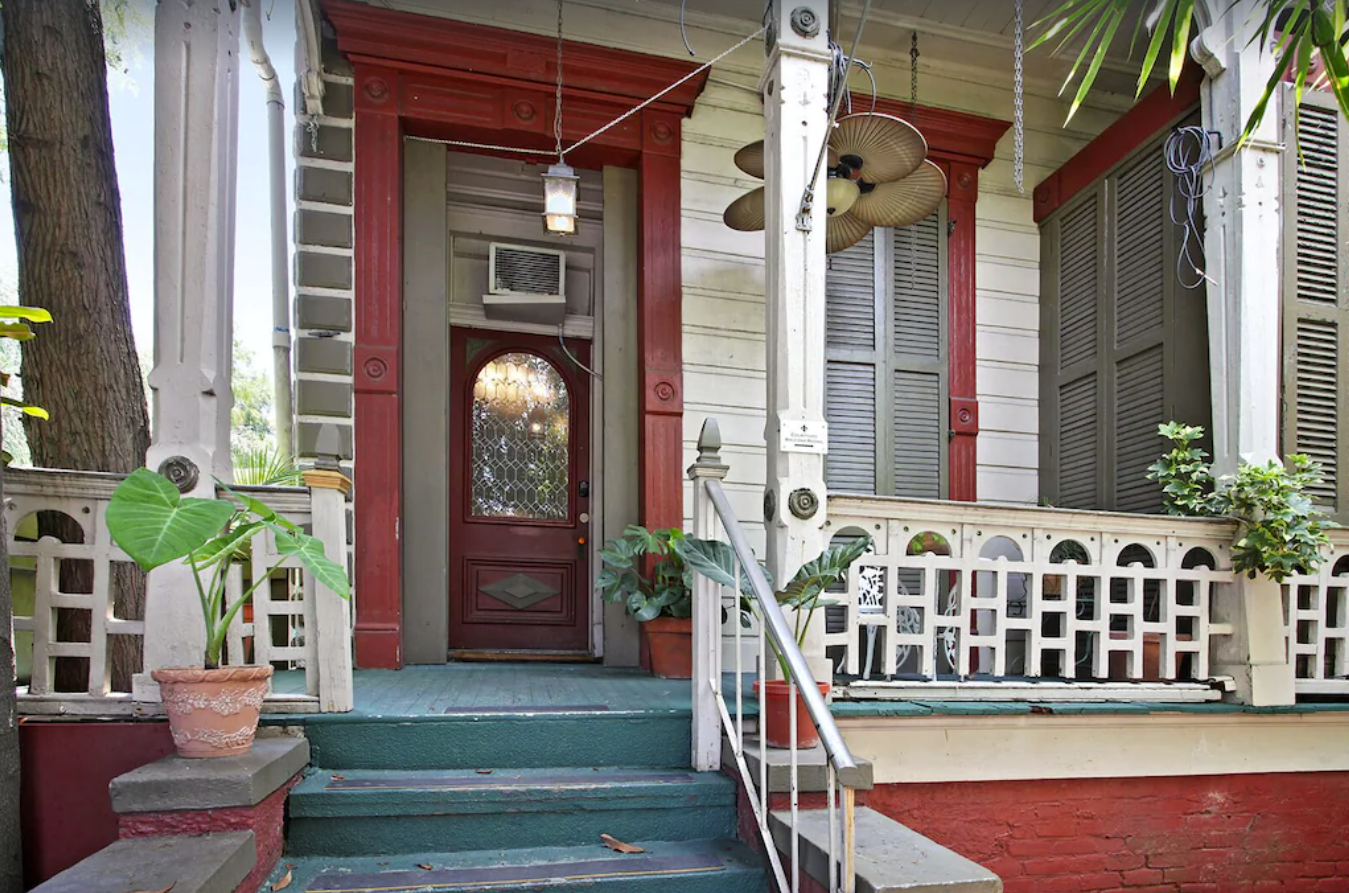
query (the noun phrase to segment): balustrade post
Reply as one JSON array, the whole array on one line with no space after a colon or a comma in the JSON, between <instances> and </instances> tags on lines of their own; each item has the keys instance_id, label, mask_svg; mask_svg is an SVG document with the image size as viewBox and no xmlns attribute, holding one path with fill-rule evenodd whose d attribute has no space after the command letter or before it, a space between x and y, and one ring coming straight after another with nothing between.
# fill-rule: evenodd
<instances>
[{"instance_id":1,"label":"balustrade post","mask_svg":"<svg viewBox=\"0 0 1349 893\"><path fill-rule=\"evenodd\" d=\"M354 706L352 639L352 601L342 599L322 585L311 574L305 573L305 598L310 599L315 626L312 633L316 640L318 695L321 712L349 712ZM340 469L337 459L336 430L326 424L318 436L319 457L314 469L304 472L304 480L310 491L312 535L322 543L327 557L345 568L350 566L347 554L347 506L353 483Z\"/></svg>"},{"instance_id":2,"label":"balustrade post","mask_svg":"<svg viewBox=\"0 0 1349 893\"><path fill-rule=\"evenodd\" d=\"M696 771L713 771L720 768L721 740L721 721L715 695L721 682L721 599L719 586L703 574L695 574L692 609L692 763ZM687 473L693 483L692 536L710 540L717 537L718 521L715 509L706 491L706 481L724 481L729 470L720 458L721 438L717 421L710 418L704 422L698 443L698 457Z\"/></svg>"},{"instance_id":3,"label":"balustrade post","mask_svg":"<svg viewBox=\"0 0 1349 893\"><path fill-rule=\"evenodd\" d=\"M1211 670L1215 675L1232 676L1236 689L1226 697L1227 701L1255 706L1284 706L1295 704L1295 669L1288 652L1281 585L1261 575L1254 580L1240 575L1232 584L1215 587L1210 610L1214 624L1230 624L1232 635L1214 637L1212 649Z\"/></svg>"}]
</instances>

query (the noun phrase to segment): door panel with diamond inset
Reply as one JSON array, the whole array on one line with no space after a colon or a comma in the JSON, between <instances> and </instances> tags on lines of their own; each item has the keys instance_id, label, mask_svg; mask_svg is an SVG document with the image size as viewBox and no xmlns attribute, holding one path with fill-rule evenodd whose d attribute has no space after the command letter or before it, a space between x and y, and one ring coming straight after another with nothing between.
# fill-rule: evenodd
<instances>
[{"instance_id":1,"label":"door panel with diamond inset","mask_svg":"<svg viewBox=\"0 0 1349 893\"><path fill-rule=\"evenodd\" d=\"M589 376L565 355L555 337L456 329L452 338L450 496L451 514L450 650L585 652L589 647L589 581L587 540L589 413ZM567 346L580 362L588 365L589 343L572 340Z\"/></svg>"}]
</instances>

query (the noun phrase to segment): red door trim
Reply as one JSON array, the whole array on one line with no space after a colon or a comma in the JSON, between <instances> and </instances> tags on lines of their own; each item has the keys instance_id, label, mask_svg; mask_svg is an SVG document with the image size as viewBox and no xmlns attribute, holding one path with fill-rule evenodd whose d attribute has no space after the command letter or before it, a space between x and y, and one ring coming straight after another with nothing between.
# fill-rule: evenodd
<instances>
[{"instance_id":1,"label":"red door trim","mask_svg":"<svg viewBox=\"0 0 1349 893\"><path fill-rule=\"evenodd\" d=\"M1009 127L1011 122L944 109L915 106L898 100L878 99L875 110L908 120L921 130L928 142L930 157L942 168L948 179L948 298L950 422L948 493L951 500L974 501L977 497L977 436L979 431L977 391L976 316L976 210L979 171L993 159L997 144Z\"/></svg>"},{"instance_id":2,"label":"red door trim","mask_svg":"<svg viewBox=\"0 0 1349 893\"><path fill-rule=\"evenodd\" d=\"M407 134L535 147L544 161L551 145L555 47L551 38L386 10L343 0L324 0L323 9L336 28L339 50L353 59L355 74L355 248L356 584L356 663L362 667L401 667L402 599L399 534L402 463L400 395L402 248L402 139ZM681 124L705 84L705 75L691 80L568 158L579 167L624 166L639 170L640 262L641 520L650 527L679 525L682 518L682 375L680 193ZM695 69L695 64L571 42L565 44L564 139L577 139Z\"/></svg>"},{"instance_id":3,"label":"red door trim","mask_svg":"<svg viewBox=\"0 0 1349 893\"><path fill-rule=\"evenodd\" d=\"M1036 224L1042 221L1167 126L1189 112L1200 100L1200 88L1204 78L1203 69L1191 63L1184 71L1173 96L1168 85L1158 86L1042 182L1034 191L1034 217Z\"/></svg>"}]
</instances>

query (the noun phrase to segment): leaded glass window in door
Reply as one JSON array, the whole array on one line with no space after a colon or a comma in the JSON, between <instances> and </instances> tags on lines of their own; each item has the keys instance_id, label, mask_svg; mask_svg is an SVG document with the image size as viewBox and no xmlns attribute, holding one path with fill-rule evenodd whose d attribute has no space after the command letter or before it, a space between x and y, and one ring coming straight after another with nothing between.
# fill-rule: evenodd
<instances>
[{"instance_id":1,"label":"leaded glass window in door","mask_svg":"<svg viewBox=\"0 0 1349 893\"><path fill-rule=\"evenodd\" d=\"M537 354L514 352L498 356L481 367L474 382L470 433L471 445L470 494L472 515L480 517L565 521L569 516L570 468L570 398L565 380L553 364Z\"/></svg>"}]
</instances>

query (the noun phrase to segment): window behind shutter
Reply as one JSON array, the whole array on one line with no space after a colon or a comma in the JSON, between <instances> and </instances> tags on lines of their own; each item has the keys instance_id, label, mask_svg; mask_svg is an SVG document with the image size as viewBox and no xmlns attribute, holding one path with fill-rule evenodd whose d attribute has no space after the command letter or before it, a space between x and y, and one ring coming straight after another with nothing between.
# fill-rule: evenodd
<instances>
[{"instance_id":1,"label":"window behind shutter","mask_svg":"<svg viewBox=\"0 0 1349 893\"><path fill-rule=\"evenodd\" d=\"M1160 135L1076 196L1042 225L1041 366L1041 490L1054 505L1085 509L1154 512L1162 510L1161 487L1147 479L1147 469L1166 448L1157 426L1171 419L1208 427L1210 416L1207 331L1204 287L1190 289L1177 266L1184 230L1170 219L1170 202L1176 183L1167 169Z\"/></svg>"},{"instance_id":2,"label":"window behind shutter","mask_svg":"<svg viewBox=\"0 0 1349 893\"><path fill-rule=\"evenodd\" d=\"M876 239L874 230L855 246L830 256L826 284L826 338L827 352L825 401L829 431L825 481L830 491L875 493L878 439L876 426L878 358L876 344L877 319L876 290Z\"/></svg>"},{"instance_id":3,"label":"window behind shutter","mask_svg":"<svg viewBox=\"0 0 1349 893\"><path fill-rule=\"evenodd\" d=\"M1343 244L1349 233L1343 197L1349 196L1349 134L1329 93L1306 93L1299 115L1293 115L1291 99L1285 92L1286 154L1284 158L1284 309L1283 452L1307 454L1322 465L1325 481L1313 494L1327 510L1344 518L1349 513L1349 423L1340 421L1349 410L1349 375L1342 370L1349 355L1349 255ZM1300 144L1301 161L1291 148Z\"/></svg>"},{"instance_id":4,"label":"window behind shutter","mask_svg":"<svg viewBox=\"0 0 1349 893\"><path fill-rule=\"evenodd\" d=\"M826 482L830 490L940 499L946 492L946 448L949 410L945 214L944 209L912 227L874 230L853 248L830 255L826 291L826 415L829 425L829 453L826 459Z\"/></svg>"}]
</instances>

